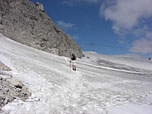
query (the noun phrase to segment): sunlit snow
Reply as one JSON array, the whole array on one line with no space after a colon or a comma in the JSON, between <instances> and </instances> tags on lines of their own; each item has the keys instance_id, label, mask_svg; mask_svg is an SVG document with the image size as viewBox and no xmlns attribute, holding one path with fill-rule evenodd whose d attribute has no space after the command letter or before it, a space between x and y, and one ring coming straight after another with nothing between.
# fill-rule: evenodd
<instances>
[{"instance_id":1,"label":"sunlit snow","mask_svg":"<svg viewBox=\"0 0 152 114\"><path fill-rule=\"evenodd\" d=\"M100 55L96 53L92 52L85 52L86 57L81 59L77 59L77 71L72 71L70 67L69 58L56 56L18 43L7 38L0 34L0 60L13 70L9 73L14 77L18 78L29 90L32 94L30 98L25 101L25 102L19 99L14 100L13 102L8 104L2 108L4 114L67 114L152 114L152 62L137 57L125 56L112 56Z\"/></svg>"}]
</instances>

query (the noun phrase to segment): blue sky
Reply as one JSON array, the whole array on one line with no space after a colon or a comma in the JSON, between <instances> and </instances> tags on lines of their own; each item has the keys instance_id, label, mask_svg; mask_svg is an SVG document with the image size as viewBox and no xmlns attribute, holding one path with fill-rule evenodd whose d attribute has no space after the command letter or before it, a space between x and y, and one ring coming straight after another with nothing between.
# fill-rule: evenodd
<instances>
[{"instance_id":1,"label":"blue sky","mask_svg":"<svg viewBox=\"0 0 152 114\"><path fill-rule=\"evenodd\" d=\"M110 55L129 54L136 54L141 55L147 57L152 57L152 10L151 3L152 5L152 0L30 0L35 3L37 1L43 4L44 8L47 13L56 24L65 32L71 36L74 40L80 46L83 51L88 51L92 50L102 54ZM92 43L94 45L89 45Z\"/></svg>"}]
</instances>

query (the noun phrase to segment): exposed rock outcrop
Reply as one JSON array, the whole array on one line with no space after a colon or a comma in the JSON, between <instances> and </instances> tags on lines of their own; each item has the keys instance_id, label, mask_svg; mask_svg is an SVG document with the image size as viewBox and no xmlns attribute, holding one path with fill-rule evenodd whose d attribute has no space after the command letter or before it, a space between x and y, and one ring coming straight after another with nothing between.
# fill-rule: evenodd
<instances>
[{"instance_id":1,"label":"exposed rock outcrop","mask_svg":"<svg viewBox=\"0 0 152 114\"><path fill-rule=\"evenodd\" d=\"M44 7L43 4L42 4L38 2L37 1L36 6L38 9L39 10L44 11Z\"/></svg>"},{"instance_id":2,"label":"exposed rock outcrop","mask_svg":"<svg viewBox=\"0 0 152 114\"><path fill-rule=\"evenodd\" d=\"M6 71L11 71L11 69L0 61L0 71L3 71L1 70Z\"/></svg>"},{"instance_id":3,"label":"exposed rock outcrop","mask_svg":"<svg viewBox=\"0 0 152 114\"><path fill-rule=\"evenodd\" d=\"M31 2L28 0L0 0L0 32L4 35L16 41L35 48L48 52L55 52L59 55L64 56L69 56L72 50L74 51L77 57L82 57L83 55L81 50L79 46L72 40L70 36L66 35L59 27L57 27L51 19L45 12L42 4L39 3L35 4Z\"/></svg>"},{"instance_id":4,"label":"exposed rock outcrop","mask_svg":"<svg viewBox=\"0 0 152 114\"><path fill-rule=\"evenodd\" d=\"M6 73L1 73L0 71L0 111L1 109L1 108L10 102L12 102L14 99L19 98L24 101L30 97L31 95L31 94L19 80L10 76L9 79Z\"/></svg>"},{"instance_id":5,"label":"exposed rock outcrop","mask_svg":"<svg viewBox=\"0 0 152 114\"><path fill-rule=\"evenodd\" d=\"M6 73L6 71L10 71L11 69L1 62L0 63L0 68L1 66L0 75L0 110L1 112L1 108L10 102L12 102L14 99L19 98L24 101L30 97L31 95L31 94L23 84L18 79L13 77L9 74Z\"/></svg>"}]
</instances>

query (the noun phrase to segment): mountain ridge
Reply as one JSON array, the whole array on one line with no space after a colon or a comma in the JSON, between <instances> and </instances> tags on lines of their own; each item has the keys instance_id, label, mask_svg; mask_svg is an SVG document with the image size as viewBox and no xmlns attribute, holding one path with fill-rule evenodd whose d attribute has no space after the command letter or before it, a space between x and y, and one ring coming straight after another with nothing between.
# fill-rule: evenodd
<instances>
[{"instance_id":1,"label":"mountain ridge","mask_svg":"<svg viewBox=\"0 0 152 114\"><path fill-rule=\"evenodd\" d=\"M42 5L40 3L41 7L37 6L40 4L35 4L28 0L0 0L0 32L4 35L16 41L35 48L51 53L56 54L62 56L70 56L71 50L72 52L73 50L77 57L82 57L83 55L81 49L71 37L63 32L52 20L43 9Z\"/></svg>"}]
</instances>

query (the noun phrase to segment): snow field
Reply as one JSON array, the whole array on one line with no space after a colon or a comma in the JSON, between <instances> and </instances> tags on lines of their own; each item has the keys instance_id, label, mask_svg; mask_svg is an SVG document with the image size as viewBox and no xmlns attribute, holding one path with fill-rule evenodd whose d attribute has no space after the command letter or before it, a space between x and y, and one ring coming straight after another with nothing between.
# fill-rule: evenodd
<instances>
[{"instance_id":1,"label":"snow field","mask_svg":"<svg viewBox=\"0 0 152 114\"><path fill-rule=\"evenodd\" d=\"M0 35L0 60L11 68L13 71L11 72L12 76L17 78L22 81L32 94L31 97L24 102L19 99L17 99L11 103L2 108L3 113L18 114L152 114L152 75L150 70L151 63L144 63L142 67L140 64L144 62L139 60L137 61L131 62L126 58L118 62L118 63L130 65L131 67L140 68L138 72L121 69L110 68L109 66L96 66L95 62L100 56L91 54L90 59L87 60L79 59L77 63L78 71L75 72L70 69L69 58L56 56L42 51L25 46L14 41L10 40L2 35ZM114 61L115 58L109 57L109 61ZM92 62L92 56L95 61ZM100 59L104 59L101 56ZM141 69L145 66L143 70Z\"/></svg>"}]
</instances>

